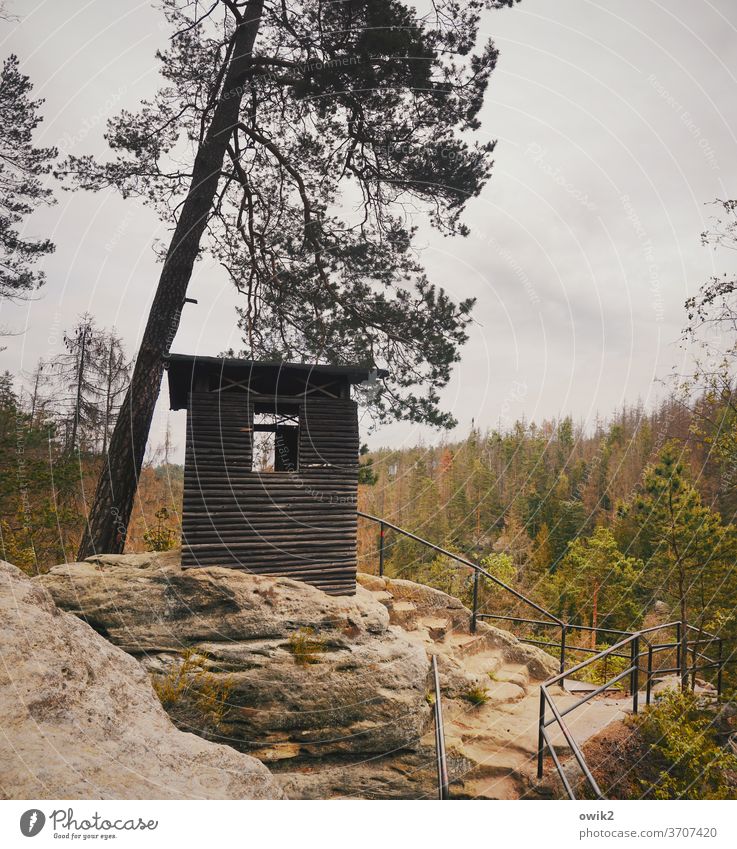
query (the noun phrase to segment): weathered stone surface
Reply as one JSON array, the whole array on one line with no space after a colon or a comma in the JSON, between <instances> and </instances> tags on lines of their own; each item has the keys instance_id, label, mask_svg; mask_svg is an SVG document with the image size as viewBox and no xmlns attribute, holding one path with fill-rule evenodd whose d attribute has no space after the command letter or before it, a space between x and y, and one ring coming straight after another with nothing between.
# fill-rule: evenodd
<instances>
[{"instance_id":1,"label":"weathered stone surface","mask_svg":"<svg viewBox=\"0 0 737 849\"><path fill-rule=\"evenodd\" d=\"M77 618L61 611L39 581L31 581L16 568L0 560L0 713L3 722L0 737L0 794L4 798L204 798L225 799L280 798L284 794L267 769L256 759L176 729L160 704L141 665Z\"/></svg>"},{"instance_id":2,"label":"weathered stone surface","mask_svg":"<svg viewBox=\"0 0 737 849\"><path fill-rule=\"evenodd\" d=\"M181 663L181 650L185 647L200 654L203 668L228 687L227 742L270 762L351 754L381 754L398 749L416 747L430 720L430 708L426 699L429 659L422 646L410 640L400 628L390 625L388 610L361 586L352 597L331 597L308 585L285 578L260 577L241 571L217 568L181 570L177 555L104 556L55 568L38 579L61 607L81 617L112 641L139 658L148 671L162 676ZM299 640L315 644L301 657Z\"/></svg>"},{"instance_id":3,"label":"weathered stone surface","mask_svg":"<svg viewBox=\"0 0 737 849\"><path fill-rule=\"evenodd\" d=\"M331 597L303 583L220 568L180 570L178 553L95 557L86 562L57 567L36 580L48 589L61 607L75 613L133 656L160 683L176 680L185 656L201 671L186 675L196 689L205 678L227 694L227 711L217 731L198 723L196 712L183 703L166 706L176 723L266 760L290 798L422 798L436 794L435 758L428 657L437 655L446 714L446 745L455 795L500 798L519 792L534 765L535 725L538 698L534 683L557 672L556 659L498 629L479 623L476 635L469 632L470 613L459 600L420 584L361 575L355 597ZM471 690L487 693L482 707L469 700Z\"/></svg>"},{"instance_id":4,"label":"weathered stone surface","mask_svg":"<svg viewBox=\"0 0 737 849\"><path fill-rule=\"evenodd\" d=\"M392 624L398 624L409 631L426 629L434 639L440 629L442 639L448 633L463 633L468 631L471 612L457 599L438 590L406 580L385 578L360 573L358 577L359 584L372 592L387 608ZM478 621L476 635L478 640L483 640L488 648L497 649L504 662L526 666L532 679L544 680L558 673L558 664L555 658L535 646L522 643L508 632ZM439 622L446 622L445 628L439 629Z\"/></svg>"}]
</instances>

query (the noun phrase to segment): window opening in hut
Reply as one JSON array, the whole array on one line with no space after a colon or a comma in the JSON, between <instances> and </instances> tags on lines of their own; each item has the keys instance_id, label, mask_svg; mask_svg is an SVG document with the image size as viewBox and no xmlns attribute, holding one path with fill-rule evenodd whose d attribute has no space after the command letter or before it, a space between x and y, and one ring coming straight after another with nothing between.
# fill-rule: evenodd
<instances>
[{"instance_id":1,"label":"window opening in hut","mask_svg":"<svg viewBox=\"0 0 737 849\"><path fill-rule=\"evenodd\" d=\"M255 411L253 428L254 436L253 465L254 470L260 472L296 472L298 468L298 455L299 435L298 412L261 412Z\"/></svg>"}]
</instances>

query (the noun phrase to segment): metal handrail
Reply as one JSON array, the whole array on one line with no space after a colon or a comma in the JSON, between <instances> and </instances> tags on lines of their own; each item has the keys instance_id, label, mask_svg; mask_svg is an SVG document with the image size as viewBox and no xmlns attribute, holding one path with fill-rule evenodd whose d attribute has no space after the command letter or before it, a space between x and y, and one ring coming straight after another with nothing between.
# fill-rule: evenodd
<instances>
[{"instance_id":1,"label":"metal handrail","mask_svg":"<svg viewBox=\"0 0 737 849\"><path fill-rule=\"evenodd\" d=\"M389 528L473 570L474 580L470 631L475 632L478 619L487 618L561 629L561 643L553 643L519 637L521 641L560 649L560 672L540 685L540 706L537 760L538 779L542 779L545 748L549 751L569 798L576 799L575 793L547 732L547 728L554 723L558 725L596 798L604 797L564 719L566 715L629 676L633 713L637 715L639 706L639 672L646 672L646 705L651 704L654 653L671 648L676 648L676 667L672 669L658 669L659 673L678 672L684 677L706 669L717 669L717 700L721 697L723 669L728 660L723 658L723 638L687 623L684 630L699 632L699 638L690 642L686 637L686 658L682 657L683 647L682 638L684 627L680 620L630 632L617 629L577 625L565 622L473 562L392 523L358 510L357 515L380 525L379 555L379 576L384 577L385 531ZM609 656L630 659L630 666L561 711L557 707L548 688L558 684L585 668ZM480 577L486 578L549 619L549 621L478 612L478 590ZM434 707L439 798L448 798L448 782L439 681L436 660L434 655L432 661L435 690L435 703ZM586 647L566 646L566 631L574 631L620 635L624 639L600 651ZM647 635L668 628L676 628L676 642L652 644ZM588 652L594 654L568 669L564 668L566 647L570 651ZM716 660L696 651L696 646L716 643L719 655ZM693 649L694 661L692 668L688 666L688 650ZM647 657L647 667L643 670L639 664L644 653ZM703 666L696 666L697 657L708 662ZM618 651L629 645L631 649L629 655ZM552 719L545 719L548 706L552 714ZM645 652L640 651L641 641L647 646Z\"/></svg>"},{"instance_id":2,"label":"metal handrail","mask_svg":"<svg viewBox=\"0 0 737 849\"><path fill-rule=\"evenodd\" d=\"M537 774L538 780L543 778L544 756L546 747L550 752L567 794L572 800L577 798L574 790L563 770L553 744L546 731L547 727L554 723L558 725L585 778L596 798L603 800L604 796L568 726L564 720L565 716L621 680L630 677L633 702L632 713L638 714L638 679L640 654L639 643L645 632L635 632L597 655L585 660L549 679L540 686L540 703L538 729ZM631 645L630 666L600 686L589 692L562 711L558 709L548 688L560 683L567 677L601 659L622 649L628 645ZM552 714L552 719L545 718L548 706Z\"/></svg>"},{"instance_id":3,"label":"metal handrail","mask_svg":"<svg viewBox=\"0 0 737 849\"><path fill-rule=\"evenodd\" d=\"M647 636L657 631L676 627L680 635L683 622L677 621L638 630L612 646L545 681L540 687L540 706L538 730L537 779L543 778L544 756L547 748L569 798L576 799L575 792L569 779L565 773L547 730L554 723L558 725L589 786L597 798L605 798L581 751L563 718L585 703L604 692L612 685L629 676L632 701L632 712L637 715L639 707L639 672L644 671L646 675L646 706L651 704L653 670L653 656L657 651L678 647L678 666L672 669L658 670L658 672L678 672L682 675L692 675L697 671L717 668L717 700L721 697L723 667L726 662L723 658L723 638L710 635L717 644L719 654L717 661L704 657L708 662L705 666L696 666L696 657L692 666L688 667L688 642L684 668L681 662L680 642L676 643L652 644ZM607 656L623 657L620 651L629 644L631 648L629 667L582 697L562 711L558 709L548 688L561 683L568 677ZM647 665L643 671L639 663L644 653L647 657ZM549 719L545 718L548 706L553 716ZM648 646L644 652L639 651L641 642ZM686 625L686 632L692 626Z\"/></svg>"},{"instance_id":4,"label":"metal handrail","mask_svg":"<svg viewBox=\"0 0 737 849\"><path fill-rule=\"evenodd\" d=\"M485 570L477 564L461 556L416 535L388 521L357 510L357 515L380 525L379 551L379 575L383 578L384 570L384 551L385 529L389 528L473 570L474 579L473 590L473 602L470 628L472 633L476 632L477 619L487 615L478 613L478 585L480 576L491 581L550 620L550 623L562 629L562 644L561 671L564 667L565 633L566 624L560 619L541 606Z\"/></svg>"},{"instance_id":5,"label":"metal handrail","mask_svg":"<svg viewBox=\"0 0 737 849\"><path fill-rule=\"evenodd\" d=\"M436 755L438 783L438 799L443 800L449 799L449 782L444 734L444 727L440 687L436 656L433 654L431 662L434 684L434 703L433 707L435 731Z\"/></svg>"}]
</instances>

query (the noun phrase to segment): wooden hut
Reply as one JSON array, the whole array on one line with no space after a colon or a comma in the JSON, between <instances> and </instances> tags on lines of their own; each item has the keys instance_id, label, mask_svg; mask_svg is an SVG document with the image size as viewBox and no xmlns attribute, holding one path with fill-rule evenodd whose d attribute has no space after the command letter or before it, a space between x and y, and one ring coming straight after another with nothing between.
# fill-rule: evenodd
<instances>
[{"instance_id":1,"label":"wooden hut","mask_svg":"<svg viewBox=\"0 0 737 849\"><path fill-rule=\"evenodd\" d=\"M214 565L300 579L332 594L354 594L356 572L356 510L359 455L359 438L356 402L351 399L351 386L371 379L368 368L274 363L172 354L168 363L170 408L188 410L182 524L182 568Z\"/></svg>"}]
</instances>

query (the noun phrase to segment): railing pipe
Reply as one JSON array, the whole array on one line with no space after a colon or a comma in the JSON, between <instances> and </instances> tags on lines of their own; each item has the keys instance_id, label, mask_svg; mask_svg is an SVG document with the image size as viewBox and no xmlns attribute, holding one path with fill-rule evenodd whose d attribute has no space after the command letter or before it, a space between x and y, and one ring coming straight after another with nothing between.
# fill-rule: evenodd
<instances>
[{"instance_id":1,"label":"railing pipe","mask_svg":"<svg viewBox=\"0 0 737 849\"><path fill-rule=\"evenodd\" d=\"M632 711L637 715L639 704L640 640L644 639L647 645L646 704L651 704L654 653L676 647L676 669L658 670L664 672L678 671L682 679L685 674L717 668L717 701L722 694L724 664L734 662L723 657L723 638L702 631L693 643L694 660L693 669L688 669L687 646L685 658L682 643L684 628L682 621L671 622L632 632L586 626L569 625L473 562L378 517L357 510L357 515L380 524L379 555L379 575L383 577L384 569L386 528L391 529L473 570L473 605L470 630L475 633L479 618L497 619L546 627L561 627L560 672L540 685L540 703L537 758L537 777L542 780L545 748L547 746L569 797L576 798L546 730L549 725L557 723L587 781L598 798L604 797L563 719L567 714L629 675L632 694ZM629 644L631 667L590 692L560 712L546 688L562 682L598 659L628 656L617 652ZM478 612L479 581L483 576L544 616L550 621ZM569 629L621 635L625 638L566 670L566 635ZM432 663L435 691L434 707L439 798L448 799L448 776L437 660L433 655ZM676 643L653 644L644 635L675 626ZM697 650L697 646L717 642L718 657L714 660ZM697 657L707 661L709 665L697 667ZM525 641L555 647L555 643L545 643L529 639ZM588 651L582 647L571 646L568 651ZM553 715L552 720L545 719L548 705ZM685 630L699 631L696 627L686 624Z\"/></svg>"},{"instance_id":2,"label":"railing pipe","mask_svg":"<svg viewBox=\"0 0 737 849\"><path fill-rule=\"evenodd\" d=\"M640 657L639 648L639 636L636 635L633 639L631 644L632 652L632 702L632 709L635 716L638 712L639 688L639 661Z\"/></svg>"},{"instance_id":3,"label":"railing pipe","mask_svg":"<svg viewBox=\"0 0 737 849\"><path fill-rule=\"evenodd\" d=\"M553 622L560 626L563 622L548 611L479 566L465 558L426 540L392 523L361 511L356 511L358 516L383 525L429 548L474 570L504 589L518 599L522 601L538 612L547 617Z\"/></svg>"},{"instance_id":4,"label":"railing pipe","mask_svg":"<svg viewBox=\"0 0 737 849\"><path fill-rule=\"evenodd\" d=\"M574 703L563 710L559 710L560 717L564 717L582 705L604 692L617 682L629 676L631 677L632 669L633 668L629 667L605 683L588 692ZM546 727L556 720L549 720L545 723Z\"/></svg>"},{"instance_id":5,"label":"railing pipe","mask_svg":"<svg viewBox=\"0 0 737 849\"><path fill-rule=\"evenodd\" d=\"M479 618L488 618L504 620L520 623L537 625L545 627L559 627L556 622L519 617L499 614L484 613L479 615ZM634 632L611 628L604 628L579 625L568 622L565 624L567 631L577 631L594 632L602 634L616 634L622 636L629 636Z\"/></svg>"},{"instance_id":6,"label":"railing pipe","mask_svg":"<svg viewBox=\"0 0 737 849\"><path fill-rule=\"evenodd\" d=\"M546 740L546 736L544 732L545 728L546 699L543 687L541 685L539 696L539 724L537 760L537 777L539 781L543 776L544 749Z\"/></svg>"},{"instance_id":7,"label":"railing pipe","mask_svg":"<svg viewBox=\"0 0 737 849\"><path fill-rule=\"evenodd\" d=\"M564 672L557 675L549 679L545 682L546 686L551 686L558 683L562 678L569 677L582 669L592 663L595 658L587 658ZM602 658L609 655L613 652L627 646L632 641L632 636L629 636L600 653L597 657Z\"/></svg>"},{"instance_id":8,"label":"railing pipe","mask_svg":"<svg viewBox=\"0 0 737 849\"><path fill-rule=\"evenodd\" d=\"M438 783L438 796L441 801L449 798L449 783L445 745L442 707L439 677L437 666L437 658L433 654L431 663L434 680L434 709L436 752Z\"/></svg>"},{"instance_id":9,"label":"railing pipe","mask_svg":"<svg viewBox=\"0 0 737 849\"><path fill-rule=\"evenodd\" d=\"M561 675L565 670L566 638L566 626L564 623L561 627L561 634L560 657L560 669ZM565 678L561 678L561 687L563 685Z\"/></svg>"},{"instance_id":10,"label":"railing pipe","mask_svg":"<svg viewBox=\"0 0 737 849\"><path fill-rule=\"evenodd\" d=\"M579 747L569 731L552 699L548 698L546 693L545 684L541 685L541 692L546 700L552 712L569 747L577 761L581 770L598 799L602 799L603 795L581 752Z\"/></svg>"},{"instance_id":11,"label":"railing pipe","mask_svg":"<svg viewBox=\"0 0 737 849\"><path fill-rule=\"evenodd\" d=\"M477 627L478 598L479 584L479 572L474 570L473 587L473 600L471 622L470 629L472 633L476 633Z\"/></svg>"},{"instance_id":12,"label":"railing pipe","mask_svg":"<svg viewBox=\"0 0 737 849\"><path fill-rule=\"evenodd\" d=\"M576 795L567 777L553 745L548 737L546 730L542 728L542 736L546 744L568 796L572 800L576 800Z\"/></svg>"}]
</instances>

